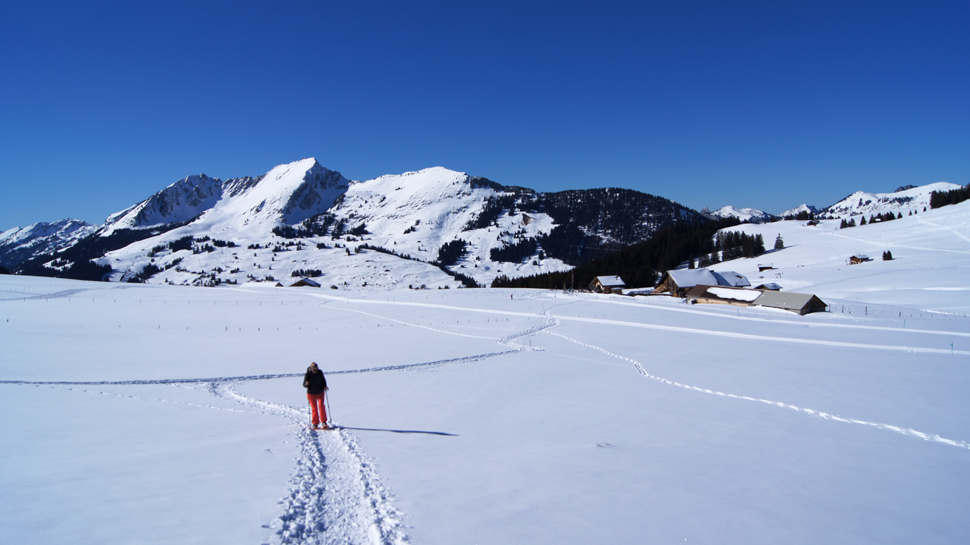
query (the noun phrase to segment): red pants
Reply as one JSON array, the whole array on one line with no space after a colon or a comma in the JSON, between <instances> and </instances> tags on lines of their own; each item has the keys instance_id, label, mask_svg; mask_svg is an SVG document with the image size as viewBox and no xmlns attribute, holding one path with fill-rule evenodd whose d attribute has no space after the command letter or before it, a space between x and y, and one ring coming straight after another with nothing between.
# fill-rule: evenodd
<instances>
[{"instance_id":1,"label":"red pants","mask_svg":"<svg viewBox=\"0 0 970 545\"><path fill-rule=\"evenodd\" d=\"M327 417L324 399L325 394L306 394L311 408L311 420L313 425L316 426L319 424L327 422Z\"/></svg>"}]
</instances>

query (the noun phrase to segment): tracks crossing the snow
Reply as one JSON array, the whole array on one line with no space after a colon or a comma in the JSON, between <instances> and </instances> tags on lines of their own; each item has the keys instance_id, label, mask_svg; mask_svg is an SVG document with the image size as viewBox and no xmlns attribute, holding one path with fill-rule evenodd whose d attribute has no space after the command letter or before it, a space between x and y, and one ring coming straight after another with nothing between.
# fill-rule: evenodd
<instances>
[{"instance_id":1,"label":"tracks crossing the snow","mask_svg":"<svg viewBox=\"0 0 970 545\"><path fill-rule=\"evenodd\" d=\"M409 542L403 516L393 505L391 496L384 488L376 471L352 431L339 428L326 431L311 430L306 424L307 412L305 408L288 406L257 399L239 392L236 385L248 382L299 377L303 374L284 373L242 376L105 381L50 381L0 380L0 384L65 387L69 390L105 395L97 386L181 385L203 390L215 398L233 401L247 408L287 420L299 441L299 453L289 493L281 502L284 511L268 525L274 532L270 543L274 545L351 544L401 545ZM559 322L549 318L544 323L498 338L488 337L507 349L461 357L408 364L381 366L362 369L328 371L329 375L419 370L477 362L532 349L518 344L517 340L544 330ZM236 411L240 410L209 404L168 401L159 397L160 402L178 403L206 409ZM441 333L456 333L395 320L404 325L428 328ZM136 395L115 393L121 397L140 398ZM392 318L371 315L388 321Z\"/></svg>"},{"instance_id":2,"label":"tracks crossing the snow","mask_svg":"<svg viewBox=\"0 0 970 545\"><path fill-rule=\"evenodd\" d=\"M608 356L631 363L640 375L661 383L693 391L727 398L760 403L786 409L832 421L850 424L867 426L929 441L970 450L970 443L963 441L945 438L938 435L893 425L843 417L822 411L801 407L784 402L764 399L713 390L681 383L650 374L637 360L613 353L603 348L554 332L546 333L602 353Z\"/></svg>"}]
</instances>

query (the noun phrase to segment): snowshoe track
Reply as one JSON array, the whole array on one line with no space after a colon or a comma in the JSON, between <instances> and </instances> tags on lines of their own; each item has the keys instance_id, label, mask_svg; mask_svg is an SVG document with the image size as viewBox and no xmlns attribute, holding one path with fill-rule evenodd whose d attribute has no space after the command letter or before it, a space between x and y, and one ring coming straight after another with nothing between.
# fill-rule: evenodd
<instances>
[{"instance_id":1,"label":"snowshoe track","mask_svg":"<svg viewBox=\"0 0 970 545\"><path fill-rule=\"evenodd\" d=\"M717 391L681 383L650 374L644 368L639 362L631 358L613 353L603 348L554 332L547 333L571 342L600 352L608 356L631 363L640 375L664 384L711 395L740 400L761 403L772 406L791 410L801 413L837 422L867 426L925 440L970 450L970 443L946 438L933 434L883 423L870 422L851 418L847 418L816 410L797 406L788 403Z\"/></svg>"},{"instance_id":2,"label":"snowshoe track","mask_svg":"<svg viewBox=\"0 0 970 545\"><path fill-rule=\"evenodd\" d=\"M231 399L269 414L273 414L290 420L300 443L300 455L289 496L283 500L284 512L270 525L276 532L272 543L282 545L367 543L377 545L400 545L408 542L400 514L393 506L370 462L360 448L354 435L343 429L320 431L312 430L305 425L306 410L258 400L241 394L229 383L218 383L213 385L215 395Z\"/></svg>"},{"instance_id":3,"label":"snowshoe track","mask_svg":"<svg viewBox=\"0 0 970 545\"><path fill-rule=\"evenodd\" d=\"M302 372L229 377L115 380L111 381L46 381L0 380L0 384L60 387L84 393L134 398L139 396L106 393L93 388L99 386L169 385L192 385L216 398L231 400L251 409L283 418L289 421L299 442L300 452L289 493L281 502L284 511L267 526L275 532L267 544L280 545L350 544L401 545L409 543L402 515L392 504L390 494L383 488L377 473L352 432L340 428L324 431L311 430L306 424L306 409L264 401L244 395L235 389L235 383L273 379L302 377ZM521 345L517 340L539 333L560 323L558 319L546 317L545 323L501 337L477 337L494 340L506 350L411 364L383 366L363 369L328 371L328 374L348 374L390 371L431 369L445 365L471 363L511 354L540 349ZM422 327L440 333L470 337L474 336L393 320L409 326ZM233 411L238 410L212 405L176 402L208 409ZM159 397L158 402L173 402ZM391 318L370 314L383 320Z\"/></svg>"}]
</instances>

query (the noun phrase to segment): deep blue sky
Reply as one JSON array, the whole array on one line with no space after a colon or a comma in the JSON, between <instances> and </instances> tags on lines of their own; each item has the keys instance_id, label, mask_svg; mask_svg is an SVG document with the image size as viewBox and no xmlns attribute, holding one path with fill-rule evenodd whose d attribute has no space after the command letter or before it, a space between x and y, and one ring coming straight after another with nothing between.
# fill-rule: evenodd
<instances>
[{"instance_id":1,"label":"deep blue sky","mask_svg":"<svg viewBox=\"0 0 970 545\"><path fill-rule=\"evenodd\" d=\"M263 174L275 165L309 157L353 180L440 166L542 191L613 186L638 189L693 207L750 206L776 213L803 203L826 206L857 190L888 193L903 184L970 183L970 2L793 1L534 2L270 1L58 2L3 2L0 20L0 229L71 217L97 223L187 175L201 173L220 178Z\"/></svg>"}]
</instances>

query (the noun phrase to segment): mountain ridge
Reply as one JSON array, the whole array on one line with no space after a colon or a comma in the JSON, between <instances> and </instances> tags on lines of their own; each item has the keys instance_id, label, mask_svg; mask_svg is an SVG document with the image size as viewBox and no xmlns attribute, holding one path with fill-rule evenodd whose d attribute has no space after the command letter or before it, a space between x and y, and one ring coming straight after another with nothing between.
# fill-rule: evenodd
<instances>
[{"instance_id":1,"label":"mountain ridge","mask_svg":"<svg viewBox=\"0 0 970 545\"><path fill-rule=\"evenodd\" d=\"M648 236L657 229L675 223L701 221L699 214L671 201L629 190L601 189L542 194L527 188L508 186L441 166L354 182L309 158L276 166L262 176L222 180L201 174L184 177L139 203L109 216L103 226L86 226L79 240L26 244L24 236L38 229L8 230L0 241L0 261L17 273L59 276L83 271L94 279L205 285L259 281L281 282L292 275L309 272L323 276L334 286L411 284L445 287L487 284L499 274L529 274L549 270L562 270ZM377 248L383 251L362 261L382 264L361 268L358 257ZM303 252L282 263L282 253L289 250ZM243 247L252 250L251 259L244 259Z\"/></svg>"},{"instance_id":2,"label":"mountain ridge","mask_svg":"<svg viewBox=\"0 0 970 545\"><path fill-rule=\"evenodd\" d=\"M261 176L222 180L201 174L184 177L139 203L109 216L104 225L94 226L70 220L9 230L0 235L0 265L17 273L54 276L83 273L94 279L202 285L259 281L286 283L285 279L306 273L332 286L436 286L487 285L498 276L515 277L567 270L653 236L658 230L674 225L706 222L705 215L661 197L623 188L601 188L540 193L528 188L506 185L439 166L357 182L324 167L313 157L276 166ZM879 201L881 193L868 200L891 206L922 203L930 193L924 188L903 188L897 198ZM745 221L771 221L777 218L758 210L725 207L718 211ZM930 184L940 190L956 184Z\"/></svg>"}]
</instances>

